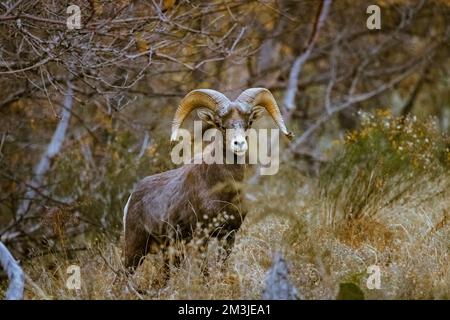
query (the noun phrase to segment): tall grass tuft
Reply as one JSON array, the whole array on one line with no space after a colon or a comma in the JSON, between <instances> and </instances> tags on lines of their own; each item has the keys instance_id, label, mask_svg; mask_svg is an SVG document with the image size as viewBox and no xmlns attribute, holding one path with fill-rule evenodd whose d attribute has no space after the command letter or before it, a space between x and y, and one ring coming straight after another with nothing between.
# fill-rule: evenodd
<instances>
[{"instance_id":1,"label":"tall grass tuft","mask_svg":"<svg viewBox=\"0 0 450 320\"><path fill-rule=\"evenodd\" d=\"M361 126L358 130L348 133L339 147L338 153L325 169L321 175L319 182L319 189L327 217L327 222L333 225L340 222L357 220L363 217L373 217L383 208L402 198L405 194L414 189L420 188L423 183L438 178L448 170L450 165L450 138L439 131L434 120L418 121L415 116L395 117L389 111L379 110L374 113L359 113L361 120Z\"/></svg>"}]
</instances>

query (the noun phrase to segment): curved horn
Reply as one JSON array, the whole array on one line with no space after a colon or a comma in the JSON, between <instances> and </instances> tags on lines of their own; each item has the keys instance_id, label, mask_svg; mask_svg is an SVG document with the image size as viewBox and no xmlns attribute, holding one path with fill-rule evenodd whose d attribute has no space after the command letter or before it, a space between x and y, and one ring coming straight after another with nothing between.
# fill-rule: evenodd
<instances>
[{"instance_id":1,"label":"curved horn","mask_svg":"<svg viewBox=\"0 0 450 320\"><path fill-rule=\"evenodd\" d=\"M292 139L293 137L292 132L288 132L278 106L272 94L268 89L264 88L251 88L244 91L240 94L236 100L239 103L243 103L251 109L256 106L260 106L264 107L272 118L279 128L287 138Z\"/></svg>"},{"instance_id":2,"label":"curved horn","mask_svg":"<svg viewBox=\"0 0 450 320\"><path fill-rule=\"evenodd\" d=\"M175 141L177 138L179 128L185 119L194 109L199 108L207 108L211 110L220 114L226 110L230 102L228 98L224 95L216 90L208 89L198 89L190 92L182 99L179 106L176 111L172 124L171 141Z\"/></svg>"}]
</instances>

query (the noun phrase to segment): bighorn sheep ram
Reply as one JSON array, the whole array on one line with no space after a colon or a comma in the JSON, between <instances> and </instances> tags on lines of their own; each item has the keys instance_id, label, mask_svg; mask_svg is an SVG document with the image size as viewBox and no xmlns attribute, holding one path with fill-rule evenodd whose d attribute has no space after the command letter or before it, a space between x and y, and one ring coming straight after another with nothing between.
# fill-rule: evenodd
<instances>
[{"instance_id":1,"label":"bighorn sheep ram","mask_svg":"<svg viewBox=\"0 0 450 320\"><path fill-rule=\"evenodd\" d=\"M246 211L243 205L243 196L240 186L244 178L245 165L241 164L186 164L176 169L146 177L139 182L130 196L124 210L124 229L125 233L124 264L131 272L136 268L147 253L156 253L162 250L166 257L170 256L167 249L174 239L186 242L191 240L199 226L215 226L204 238L215 237L222 241L227 257L234 243L235 233L240 227L246 215ZM245 132L265 109L285 136L290 138L291 134L287 130L276 102L270 91L264 88L252 88L244 91L235 101L231 101L220 92L208 89L193 90L184 97L175 113L172 126L171 140L176 141L179 128L188 115L195 109L201 108L198 112L200 119L224 133L228 129L234 129L231 137L223 140L225 153L227 148L237 157L245 155L248 148ZM206 248L206 240L201 247ZM165 262L170 263L169 257Z\"/></svg>"}]
</instances>

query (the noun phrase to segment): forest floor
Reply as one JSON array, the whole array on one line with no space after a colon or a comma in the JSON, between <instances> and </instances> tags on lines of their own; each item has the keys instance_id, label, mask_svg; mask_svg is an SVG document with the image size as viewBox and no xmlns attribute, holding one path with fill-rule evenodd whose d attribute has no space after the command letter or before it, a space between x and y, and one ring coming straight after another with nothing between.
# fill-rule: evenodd
<instances>
[{"instance_id":1,"label":"forest floor","mask_svg":"<svg viewBox=\"0 0 450 320\"><path fill-rule=\"evenodd\" d=\"M342 283L352 283L361 289L366 299L449 299L450 285L450 259L449 255L450 231L449 214L450 202L447 177L423 183L389 205L379 209L376 215L333 225L327 223L328 210L320 196L316 180L285 172L265 180L251 191L255 201L250 204L250 211L238 235L234 250L225 267L215 262L218 250L214 243L209 246L210 276L204 277L201 272L199 260L194 251L187 255L180 268L172 270L171 278L166 287L159 289L153 285L160 276L159 272L162 258L158 256L148 256L135 275L127 277L120 272L122 242L92 245L90 249L79 253L69 263L64 257L56 256L35 259L24 267L32 282L27 286L26 299L54 298L59 299L259 299L264 289L266 274L271 265L274 252L281 250L290 267L290 277L303 299L336 299ZM81 290L69 290L66 286L67 277L66 268L73 263L81 267ZM372 265L378 266L381 272L379 289L369 289L366 284L369 274L368 267Z\"/></svg>"}]
</instances>

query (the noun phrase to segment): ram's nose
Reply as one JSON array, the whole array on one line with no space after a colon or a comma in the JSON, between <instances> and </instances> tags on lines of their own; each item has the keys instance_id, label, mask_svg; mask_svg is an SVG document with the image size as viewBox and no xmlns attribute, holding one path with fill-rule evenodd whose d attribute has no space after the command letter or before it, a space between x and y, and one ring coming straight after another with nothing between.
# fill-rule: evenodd
<instances>
[{"instance_id":1,"label":"ram's nose","mask_svg":"<svg viewBox=\"0 0 450 320\"><path fill-rule=\"evenodd\" d=\"M245 137L239 136L238 137L234 137L231 141L231 149L235 154L239 155L243 155L247 151L248 147Z\"/></svg>"}]
</instances>

